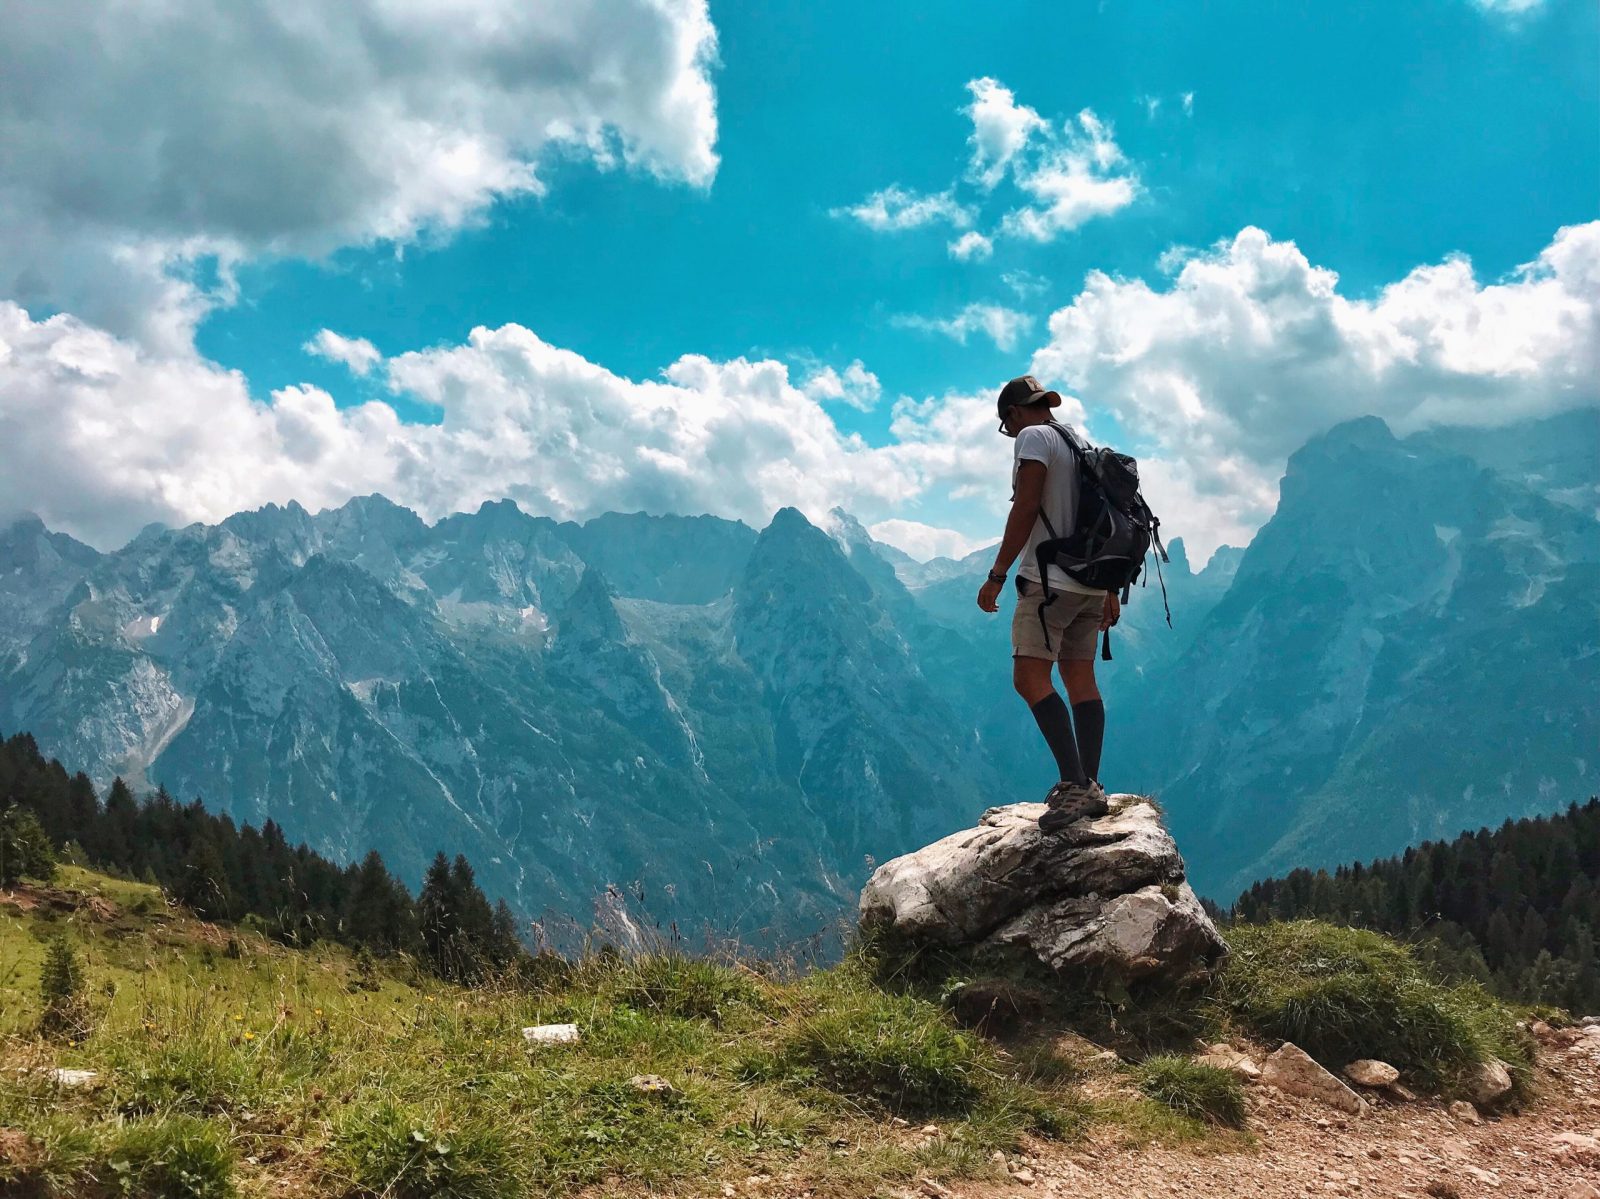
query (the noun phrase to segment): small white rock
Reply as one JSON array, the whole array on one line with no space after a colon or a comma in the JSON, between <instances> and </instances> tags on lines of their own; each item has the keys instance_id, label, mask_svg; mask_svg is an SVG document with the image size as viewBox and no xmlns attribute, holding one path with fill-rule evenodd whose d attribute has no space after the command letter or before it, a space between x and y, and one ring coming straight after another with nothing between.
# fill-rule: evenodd
<instances>
[{"instance_id":1,"label":"small white rock","mask_svg":"<svg viewBox=\"0 0 1600 1199\"><path fill-rule=\"evenodd\" d=\"M526 1027L521 1031L527 1043L537 1045L577 1043L581 1038L577 1025L572 1023L550 1024Z\"/></svg>"},{"instance_id":2,"label":"small white rock","mask_svg":"<svg viewBox=\"0 0 1600 1199\"><path fill-rule=\"evenodd\" d=\"M84 1087L93 1083L99 1075L95 1070L68 1068L54 1068L51 1072L52 1081L59 1086L71 1088Z\"/></svg>"}]
</instances>

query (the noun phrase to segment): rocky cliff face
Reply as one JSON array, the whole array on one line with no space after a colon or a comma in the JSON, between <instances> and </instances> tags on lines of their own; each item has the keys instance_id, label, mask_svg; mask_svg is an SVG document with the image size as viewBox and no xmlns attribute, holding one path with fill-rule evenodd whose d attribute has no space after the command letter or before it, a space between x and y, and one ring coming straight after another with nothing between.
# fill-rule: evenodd
<instances>
[{"instance_id":1,"label":"rocky cliff face","mask_svg":"<svg viewBox=\"0 0 1600 1199\"><path fill-rule=\"evenodd\" d=\"M1224 952L1223 941L1186 881L1183 860L1153 806L1140 796L1112 795L1110 813L1098 819L1082 821L1055 835L1040 832L1037 822L1044 805L1023 803L988 810L975 828L963 830L879 867L862 891L859 908L862 931L914 948L930 946L969 952L978 960L1016 958L1052 974L1067 988L1085 988L1137 981L1190 982L1202 977Z\"/></svg>"}]
</instances>

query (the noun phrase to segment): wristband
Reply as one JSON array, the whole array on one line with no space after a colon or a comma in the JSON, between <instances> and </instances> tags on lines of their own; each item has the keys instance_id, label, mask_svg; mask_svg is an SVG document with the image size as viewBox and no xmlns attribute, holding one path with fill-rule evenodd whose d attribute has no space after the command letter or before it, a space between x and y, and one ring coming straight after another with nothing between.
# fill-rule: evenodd
<instances>
[{"instance_id":1,"label":"wristband","mask_svg":"<svg viewBox=\"0 0 1600 1199\"><path fill-rule=\"evenodd\" d=\"M988 574L988 580L993 583L1004 584L1007 580L1007 574L997 574L991 570Z\"/></svg>"}]
</instances>

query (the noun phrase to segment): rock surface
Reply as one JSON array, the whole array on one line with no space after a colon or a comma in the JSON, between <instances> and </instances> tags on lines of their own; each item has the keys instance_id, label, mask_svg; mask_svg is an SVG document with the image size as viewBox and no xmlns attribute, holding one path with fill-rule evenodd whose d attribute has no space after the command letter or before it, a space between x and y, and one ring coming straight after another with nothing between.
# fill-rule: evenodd
<instances>
[{"instance_id":1,"label":"rock surface","mask_svg":"<svg viewBox=\"0 0 1600 1199\"><path fill-rule=\"evenodd\" d=\"M1363 1059L1349 1063L1344 1071L1347 1078L1358 1085L1371 1088L1387 1088L1398 1082L1399 1072L1395 1067L1385 1062L1373 1059Z\"/></svg>"},{"instance_id":2,"label":"rock surface","mask_svg":"<svg viewBox=\"0 0 1600 1199\"><path fill-rule=\"evenodd\" d=\"M1467 1084L1469 1097L1480 1109L1491 1106L1512 1089L1513 1082L1506 1064L1497 1059L1492 1059L1477 1066Z\"/></svg>"},{"instance_id":3,"label":"rock surface","mask_svg":"<svg viewBox=\"0 0 1600 1199\"><path fill-rule=\"evenodd\" d=\"M1364 1115L1368 1106L1363 1099L1293 1043L1287 1042L1267 1058L1261 1070L1261 1081L1290 1094L1317 1100L1353 1115Z\"/></svg>"},{"instance_id":4,"label":"rock surface","mask_svg":"<svg viewBox=\"0 0 1600 1199\"><path fill-rule=\"evenodd\" d=\"M988 809L977 825L880 866L861 893L860 922L864 931L886 933L905 943L1023 954L1067 978L1100 971L1128 981L1148 978L1181 979L1208 968L1226 948L1186 880L1183 860L1153 805L1141 797L1123 794L1111 796L1107 816L1079 823L1055 835L1042 834L1036 824L1044 805L1024 803Z\"/></svg>"},{"instance_id":5,"label":"rock surface","mask_svg":"<svg viewBox=\"0 0 1600 1199\"><path fill-rule=\"evenodd\" d=\"M1222 1041L1210 1046L1194 1059L1199 1063L1228 1071L1244 1081L1259 1081L1261 1070L1249 1055Z\"/></svg>"}]
</instances>

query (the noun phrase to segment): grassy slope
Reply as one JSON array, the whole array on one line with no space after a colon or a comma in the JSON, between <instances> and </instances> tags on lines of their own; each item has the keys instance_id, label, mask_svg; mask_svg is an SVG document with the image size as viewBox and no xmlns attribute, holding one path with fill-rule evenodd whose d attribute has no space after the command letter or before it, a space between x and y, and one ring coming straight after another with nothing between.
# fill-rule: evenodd
<instances>
[{"instance_id":1,"label":"grassy slope","mask_svg":"<svg viewBox=\"0 0 1600 1199\"><path fill-rule=\"evenodd\" d=\"M109 1183L127 1130L165 1121L212 1138L232 1160L232 1182L243 1195L374 1193L400 1175L395 1194L486 1196L570 1192L616 1179L718 1192L720 1179L792 1168L842 1194L868 1194L890 1180L982 1172L993 1149L1013 1146L1024 1130L1066 1134L1080 1118L1064 1068L1025 1082L1016 1063L953 1024L929 1001L885 994L850 966L786 981L735 968L666 961L632 965L596 956L532 991L458 990L396 967L363 990L353 960L339 949L288 950L242 932L227 933L168 909L154 889L68 868L55 884L71 912L44 905L25 913L0 901L0 1126L29 1132L33 1178L56 1171L61 1195L93 1194L89 1176ZM33 1037L43 936L67 930L84 959L96 1019L94 1033L79 1046L51 1045ZM529 1049L519 1030L528 1025L571 1021L584 1031L580 1045ZM40 1066L84 1067L101 1072L94 1088L61 1091ZM892 1110L939 1123L939 1135L923 1138L885 1118ZM663 1099L636 1091L630 1078L661 1075L676 1089ZM92 894L116 905L96 915L82 900Z\"/></svg>"},{"instance_id":2,"label":"grassy slope","mask_svg":"<svg viewBox=\"0 0 1600 1199\"><path fill-rule=\"evenodd\" d=\"M0 901L0 1193L41 1195L304 1196L379 1194L467 1199L657 1188L704 1195L759 1172L800 1177L820 1195L881 1195L908 1179L990 1173L990 1154L1034 1135L1074 1137L1093 1119L1117 1121L1134 1137L1226 1137L1170 1108L1234 1122L1236 1100L1223 1081L1167 1061L1131 1077L1172 1107L1134 1096L1088 1104L1076 1094L1083 1067L1063 1057L1051 1018L1000 1043L957 1028L938 999L950 982L886 991L863 960L799 976L667 959L628 963L598 955L572 966L554 964L538 987L464 990L445 986L398 964L365 974L341 949L294 951L169 910L157 890L69 868L31 911ZM1250 930L1217 988L1149 1022L1190 1035L1294 1036L1308 1047L1351 1039L1384 1048L1413 1081L1447 1087L1451 1070L1487 1053L1518 1054L1509 1014L1477 994L1430 983L1399 947L1372 935L1303 924ZM43 938L66 930L84 959L96 1025L77 1046L36 1038ZM584 1032L577 1046L528 1048L523 1026L574 1021ZM94 1087L62 1091L47 1076L51 1065L98 1070ZM636 1090L634 1075L660 1075L674 1087L665 1097ZM1097 1001L1100 1017L1150 1016Z\"/></svg>"}]
</instances>

